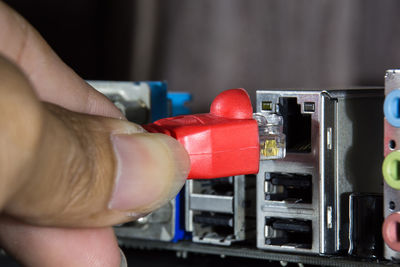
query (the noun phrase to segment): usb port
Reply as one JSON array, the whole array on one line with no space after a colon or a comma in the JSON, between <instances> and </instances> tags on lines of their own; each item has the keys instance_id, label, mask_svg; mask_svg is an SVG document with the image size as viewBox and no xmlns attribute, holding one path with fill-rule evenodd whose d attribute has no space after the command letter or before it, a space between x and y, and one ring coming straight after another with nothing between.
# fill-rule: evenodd
<instances>
[{"instance_id":1,"label":"usb port","mask_svg":"<svg viewBox=\"0 0 400 267\"><path fill-rule=\"evenodd\" d=\"M312 245L312 222L308 220L290 219L283 218L265 217L265 245L282 246L289 246L297 248L311 249Z\"/></svg>"},{"instance_id":2,"label":"usb port","mask_svg":"<svg viewBox=\"0 0 400 267\"><path fill-rule=\"evenodd\" d=\"M265 200L272 201L283 201L293 203L312 203L312 175L307 174L287 173L265 173Z\"/></svg>"}]
</instances>

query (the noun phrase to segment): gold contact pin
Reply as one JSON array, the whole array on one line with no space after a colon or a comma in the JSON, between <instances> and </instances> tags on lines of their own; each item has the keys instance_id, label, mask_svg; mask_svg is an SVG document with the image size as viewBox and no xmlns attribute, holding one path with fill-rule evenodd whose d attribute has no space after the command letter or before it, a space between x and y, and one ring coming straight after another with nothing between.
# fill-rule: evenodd
<instances>
[{"instance_id":1,"label":"gold contact pin","mask_svg":"<svg viewBox=\"0 0 400 267\"><path fill-rule=\"evenodd\" d=\"M279 147L278 149L276 140L265 140L264 144L261 150L261 154L266 157L272 157L277 156L279 152Z\"/></svg>"}]
</instances>

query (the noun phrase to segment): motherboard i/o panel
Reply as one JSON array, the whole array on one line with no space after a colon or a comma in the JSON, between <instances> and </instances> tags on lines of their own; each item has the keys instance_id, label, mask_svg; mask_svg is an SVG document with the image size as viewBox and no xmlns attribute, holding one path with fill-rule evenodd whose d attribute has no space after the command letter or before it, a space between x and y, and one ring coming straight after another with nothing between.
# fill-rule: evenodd
<instances>
[{"instance_id":1,"label":"motherboard i/o panel","mask_svg":"<svg viewBox=\"0 0 400 267\"><path fill-rule=\"evenodd\" d=\"M384 112L385 116L384 125L384 154L385 158L382 166L382 170L384 178L384 215L385 219L382 230L383 237L385 241L384 256L388 259L400 261L400 188L400 175L398 167L400 164L400 152L399 148L400 140L400 105L400 70L387 70L385 78L385 91Z\"/></svg>"},{"instance_id":2,"label":"motherboard i/o panel","mask_svg":"<svg viewBox=\"0 0 400 267\"><path fill-rule=\"evenodd\" d=\"M286 139L286 157L282 159L266 159L261 156L259 173L252 175L241 175L209 180L189 180L178 197L159 210L135 222L114 227L122 247L175 250L180 256L189 252L224 255L333 266L377 266L381 264L391 265L395 263L382 260L382 244L380 228L382 221L382 177L379 164L382 160L383 120L382 108L383 100L383 88L319 90L258 90L255 111L264 116L275 114L282 119L282 130ZM131 83L136 86L141 85L143 90L148 90L148 113L152 114L157 98L152 96L150 83ZM114 92L102 90L114 101L124 99L127 94L115 83ZM168 108L168 101L165 96L162 100ZM146 101L140 100L142 108ZM162 117L167 116L167 107ZM138 106L137 102L129 106Z\"/></svg>"}]
</instances>

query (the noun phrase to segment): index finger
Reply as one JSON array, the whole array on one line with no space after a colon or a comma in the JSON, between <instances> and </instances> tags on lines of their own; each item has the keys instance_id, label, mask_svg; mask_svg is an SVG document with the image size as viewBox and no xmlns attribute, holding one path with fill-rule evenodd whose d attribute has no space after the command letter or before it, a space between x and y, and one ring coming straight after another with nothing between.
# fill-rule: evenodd
<instances>
[{"instance_id":1,"label":"index finger","mask_svg":"<svg viewBox=\"0 0 400 267\"><path fill-rule=\"evenodd\" d=\"M12 60L23 70L28 77L41 100L59 105L73 111L91 114L101 115L111 117L121 118L122 114L107 98L95 90L82 79L60 59L40 35L25 19L4 3L0 1L0 53Z\"/></svg>"}]
</instances>

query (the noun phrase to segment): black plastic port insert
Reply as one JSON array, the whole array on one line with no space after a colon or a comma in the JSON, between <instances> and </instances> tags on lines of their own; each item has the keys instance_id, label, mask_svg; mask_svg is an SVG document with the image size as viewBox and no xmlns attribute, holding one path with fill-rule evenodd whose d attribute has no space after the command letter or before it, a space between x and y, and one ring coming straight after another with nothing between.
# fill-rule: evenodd
<instances>
[{"instance_id":1,"label":"black plastic port insert","mask_svg":"<svg viewBox=\"0 0 400 267\"><path fill-rule=\"evenodd\" d=\"M265 232L265 245L288 246L292 246L298 248L311 249L312 245L312 222L308 220L293 219L281 218L270 217L266 217L265 220L266 229Z\"/></svg>"},{"instance_id":2,"label":"black plastic port insert","mask_svg":"<svg viewBox=\"0 0 400 267\"><path fill-rule=\"evenodd\" d=\"M209 226L216 226L233 227L233 216L231 215L219 213L206 212L202 212L193 216L193 221L196 223Z\"/></svg>"},{"instance_id":3,"label":"black plastic port insert","mask_svg":"<svg viewBox=\"0 0 400 267\"><path fill-rule=\"evenodd\" d=\"M209 195L229 196L233 196L234 192L234 178L232 175L231 177L227 177L214 179L205 180L193 181L196 183L195 186L194 193Z\"/></svg>"},{"instance_id":4,"label":"black plastic port insert","mask_svg":"<svg viewBox=\"0 0 400 267\"><path fill-rule=\"evenodd\" d=\"M265 200L272 201L285 201L293 203L312 203L312 175L308 174L286 173L273 173L265 172Z\"/></svg>"},{"instance_id":5,"label":"black plastic port insert","mask_svg":"<svg viewBox=\"0 0 400 267\"><path fill-rule=\"evenodd\" d=\"M214 233L220 236L229 236L234 234L234 219L232 215L228 214L209 212L200 212L193 215L193 221L197 226L195 227L199 228L198 232L209 233Z\"/></svg>"},{"instance_id":6,"label":"black plastic port insert","mask_svg":"<svg viewBox=\"0 0 400 267\"><path fill-rule=\"evenodd\" d=\"M301 105L297 103L297 97L279 97L279 112L283 117L283 132L285 133L286 137L287 153L311 153L311 114L301 114Z\"/></svg>"}]
</instances>

